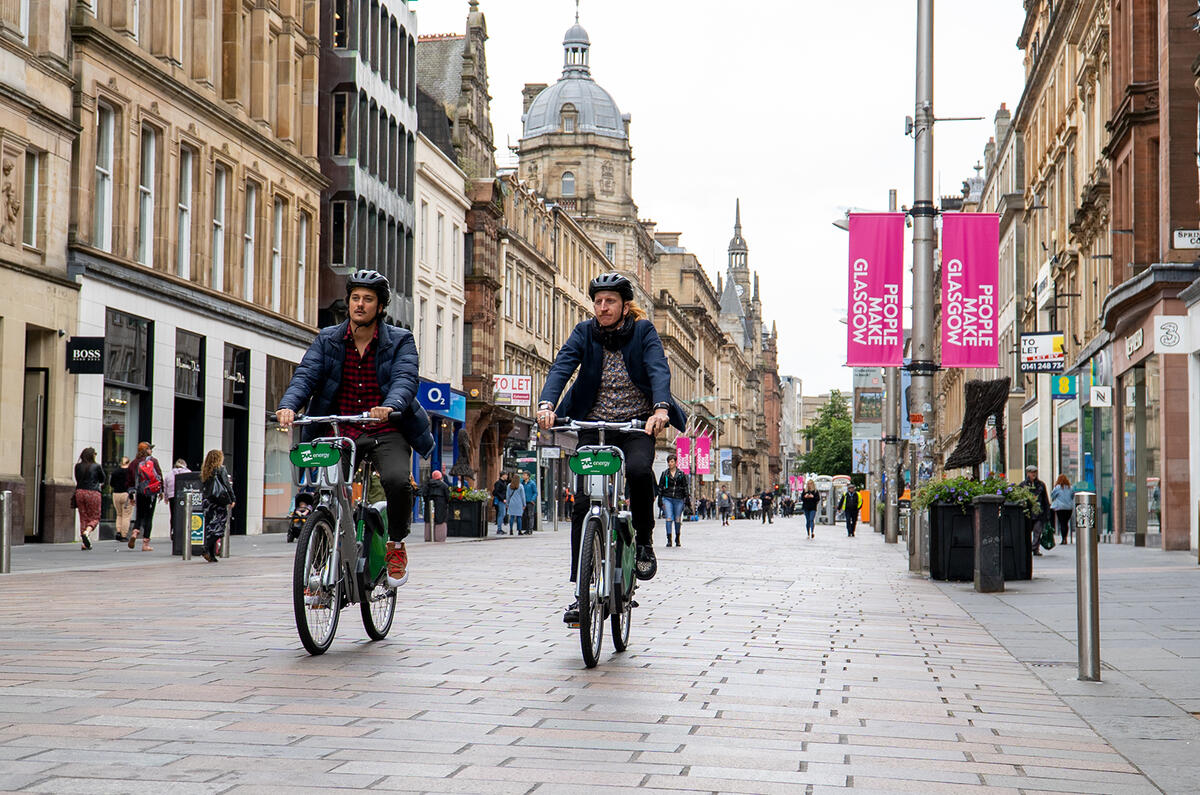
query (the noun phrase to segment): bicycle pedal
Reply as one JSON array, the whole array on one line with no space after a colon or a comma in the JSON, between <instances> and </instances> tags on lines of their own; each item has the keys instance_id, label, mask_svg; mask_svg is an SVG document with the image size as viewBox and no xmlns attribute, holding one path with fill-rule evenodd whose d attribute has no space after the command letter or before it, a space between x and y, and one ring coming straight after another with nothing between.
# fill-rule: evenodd
<instances>
[{"instance_id":1,"label":"bicycle pedal","mask_svg":"<svg viewBox=\"0 0 1200 795\"><path fill-rule=\"evenodd\" d=\"M634 599L631 603L631 607L635 608L639 607L639 603L635 600Z\"/></svg>"},{"instance_id":2,"label":"bicycle pedal","mask_svg":"<svg viewBox=\"0 0 1200 795\"><path fill-rule=\"evenodd\" d=\"M576 623L568 623L567 626L572 629L578 629L580 625L577 621Z\"/></svg>"}]
</instances>

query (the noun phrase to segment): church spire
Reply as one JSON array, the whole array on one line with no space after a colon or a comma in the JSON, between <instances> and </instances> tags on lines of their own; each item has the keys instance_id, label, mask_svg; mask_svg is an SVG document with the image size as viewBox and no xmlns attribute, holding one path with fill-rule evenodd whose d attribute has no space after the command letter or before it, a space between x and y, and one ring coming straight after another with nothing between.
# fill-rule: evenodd
<instances>
[{"instance_id":1,"label":"church spire","mask_svg":"<svg viewBox=\"0 0 1200 795\"><path fill-rule=\"evenodd\" d=\"M747 257L748 249L747 244L742 234L742 230L740 214L740 197L735 204L735 217L734 234L729 244L728 250L729 268L747 268Z\"/></svg>"},{"instance_id":2,"label":"church spire","mask_svg":"<svg viewBox=\"0 0 1200 795\"><path fill-rule=\"evenodd\" d=\"M735 237L741 237L740 204L740 197L735 200L735 226L734 224Z\"/></svg>"}]
</instances>

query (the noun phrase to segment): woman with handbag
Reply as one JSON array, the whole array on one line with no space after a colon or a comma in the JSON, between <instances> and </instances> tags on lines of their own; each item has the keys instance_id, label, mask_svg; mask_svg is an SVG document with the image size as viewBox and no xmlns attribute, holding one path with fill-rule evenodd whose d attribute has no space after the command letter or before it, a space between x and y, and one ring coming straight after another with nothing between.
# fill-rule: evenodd
<instances>
[{"instance_id":1,"label":"woman with handbag","mask_svg":"<svg viewBox=\"0 0 1200 795\"><path fill-rule=\"evenodd\" d=\"M92 545L89 539L89 533L97 528L100 520L101 502L101 492L105 479L103 469L96 461L96 450L88 446L81 453L79 460L74 468L76 488L72 496L72 506L78 510L80 521L81 549L90 550Z\"/></svg>"},{"instance_id":2,"label":"woman with handbag","mask_svg":"<svg viewBox=\"0 0 1200 795\"><path fill-rule=\"evenodd\" d=\"M204 524L204 559L211 563L218 562L216 543L224 536L229 520L230 511L236 504L234 492L230 478L223 464L223 451L214 448L206 454L201 471ZM187 537L183 540L185 544L190 543L190 529Z\"/></svg>"}]
</instances>

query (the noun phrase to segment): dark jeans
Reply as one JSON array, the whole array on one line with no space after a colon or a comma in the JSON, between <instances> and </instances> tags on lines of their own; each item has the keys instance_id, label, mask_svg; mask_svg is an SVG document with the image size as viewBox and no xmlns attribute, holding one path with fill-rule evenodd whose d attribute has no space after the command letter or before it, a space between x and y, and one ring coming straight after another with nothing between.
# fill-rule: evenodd
<instances>
[{"instance_id":1,"label":"dark jeans","mask_svg":"<svg viewBox=\"0 0 1200 795\"><path fill-rule=\"evenodd\" d=\"M719 509L721 521L723 526L729 524L729 521L731 509L726 507L723 507Z\"/></svg>"},{"instance_id":2,"label":"dark jeans","mask_svg":"<svg viewBox=\"0 0 1200 795\"><path fill-rule=\"evenodd\" d=\"M804 510L807 531L812 532L814 529L816 514L816 509Z\"/></svg>"},{"instance_id":3,"label":"dark jeans","mask_svg":"<svg viewBox=\"0 0 1200 795\"><path fill-rule=\"evenodd\" d=\"M762 523L773 523L772 512L770 508L764 508L762 512Z\"/></svg>"},{"instance_id":4,"label":"dark jeans","mask_svg":"<svg viewBox=\"0 0 1200 795\"><path fill-rule=\"evenodd\" d=\"M621 449L625 457L625 478L630 501L633 525L639 546L648 546L653 544L655 479L652 467L654 456L654 437L642 432L619 433L608 431L605 435L606 443L613 443ZM578 559L584 521L590 508L590 503L585 476L578 476L577 481L576 496L571 518L572 527L571 582L576 581ZM578 446L594 445L598 443L599 432L595 430L584 430L579 432Z\"/></svg>"},{"instance_id":5,"label":"dark jeans","mask_svg":"<svg viewBox=\"0 0 1200 795\"><path fill-rule=\"evenodd\" d=\"M848 535L854 536L859 514L857 509L852 511L850 510L845 511L845 521Z\"/></svg>"},{"instance_id":6,"label":"dark jeans","mask_svg":"<svg viewBox=\"0 0 1200 795\"><path fill-rule=\"evenodd\" d=\"M1065 510L1055 510L1054 513L1057 525L1062 539L1062 543L1067 544L1069 536L1070 520L1073 512L1070 508Z\"/></svg>"},{"instance_id":7,"label":"dark jeans","mask_svg":"<svg viewBox=\"0 0 1200 795\"><path fill-rule=\"evenodd\" d=\"M150 539L152 527L154 507L157 500L157 496L148 496L137 493L136 498L136 510L132 527L141 531L141 538L146 541Z\"/></svg>"},{"instance_id":8,"label":"dark jeans","mask_svg":"<svg viewBox=\"0 0 1200 795\"><path fill-rule=\"evenodd\" d=\"M411 449L400 432L391 432L373 436L360 436L357 441L360 448L367 451L379 475L386 496L389 541L402 542L409 534L412 515L413 497L411 482Z\"/></svg>"}]
</instances>

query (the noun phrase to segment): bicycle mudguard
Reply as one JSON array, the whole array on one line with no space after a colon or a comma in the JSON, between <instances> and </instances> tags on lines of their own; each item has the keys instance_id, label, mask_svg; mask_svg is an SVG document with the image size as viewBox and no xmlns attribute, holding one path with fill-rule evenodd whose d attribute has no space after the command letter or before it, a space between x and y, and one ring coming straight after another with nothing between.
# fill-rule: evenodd
<instances>
[{"instance_id":1,"label":"bicycle mudguard","mask_svg":"<svg viewBox=\"0 0 1200 795\"><path fill-rule=\"evenodd\" d=\"M386 500L364 506L363 515L357 527L359 541L364 542L367 561L366 573L370 582L377 581L386 568L386 546L388 535L387 527Z\"/></svg>"}]
</instances>

